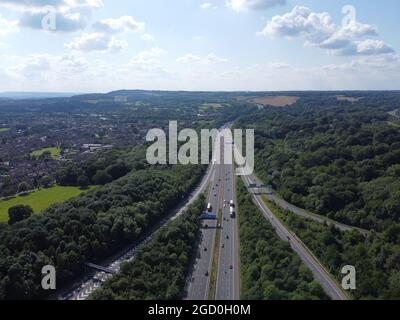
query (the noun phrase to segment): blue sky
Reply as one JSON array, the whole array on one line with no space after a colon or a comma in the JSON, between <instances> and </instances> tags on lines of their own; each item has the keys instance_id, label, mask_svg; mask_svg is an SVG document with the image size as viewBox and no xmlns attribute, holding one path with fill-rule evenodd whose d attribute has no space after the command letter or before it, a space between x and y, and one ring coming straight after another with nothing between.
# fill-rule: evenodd
<instances>
[{"instance_id":1,"label":"blue sky","mask_svg":"<svg viewBox=\"0 0 400 320\"><path fill-rule=\"evenodd\" d=\"M0 91L44 91L105 92L118 89L215 90L322 90L353 89L397 89L400 82L400 62L398 53L400 49L399 24L400 1L396 0L368 1L362 0L345 1L319 0L298 1L290 0L76 0L0 0Z\"/></svg>"}]
</instances>

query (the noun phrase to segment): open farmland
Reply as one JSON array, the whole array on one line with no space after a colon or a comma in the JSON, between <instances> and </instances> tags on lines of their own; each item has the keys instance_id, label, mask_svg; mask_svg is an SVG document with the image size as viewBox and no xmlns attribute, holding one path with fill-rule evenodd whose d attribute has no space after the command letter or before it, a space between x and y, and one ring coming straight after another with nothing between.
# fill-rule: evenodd
<instances>
[{"instance_id":1,"label":"open farmland","mask_svg":"<svg viewBox=\"0 0 400 320\"><path fill-rule=\"evenodd\" d=\"M299 98L298 97L290 96L266 96L262 97L251 97L247 99L248 102L260 105L268 106L283 107L292 105L297 102Z\"/></svg>"}]
</instances>

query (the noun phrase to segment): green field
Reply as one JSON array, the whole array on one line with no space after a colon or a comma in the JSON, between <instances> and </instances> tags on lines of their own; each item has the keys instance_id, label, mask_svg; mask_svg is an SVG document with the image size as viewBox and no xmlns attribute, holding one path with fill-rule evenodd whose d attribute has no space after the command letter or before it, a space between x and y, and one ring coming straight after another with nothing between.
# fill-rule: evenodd
<instances>
[{"instance_id":1,"label":"green field","mask_svg":"<svg viewBox=\"0 0 400 320\"><path fill-rule=\"evenodd\" d=\"M45 209L56 203L61 203L69 199L77 196L83 192L88 190L82 190L76 187L65 187L57 186L52 188L35 191L26 196L20 196L7 200L0 200L0 222L8 222L8 209L16 205L27 205L31 206L35 213L39 213Z\"/></svg>"},{"instance_id":2,"label":"green field","mask_svg":"<svg viewBox=\"0 0 400 320\"><path fill-rule=\"evenodd\" d=\"M30 156L39 157L44 153L47 152L47 151L51 153L52 160L53 159L54 159L58 156L59 156L61 152L61 148L59 146L57 147L50 147L37 150L33 151Z\"/></svg>"},{"instance_id":3,"label":"green field","mask_svg":"<svg viewBox=\"0 0 400 320\"><path fill-rule=\"evenodd\" d=\"M9 128L0 128L0 133L9 131L11 129Z\"/></svg>"}]
</instances>

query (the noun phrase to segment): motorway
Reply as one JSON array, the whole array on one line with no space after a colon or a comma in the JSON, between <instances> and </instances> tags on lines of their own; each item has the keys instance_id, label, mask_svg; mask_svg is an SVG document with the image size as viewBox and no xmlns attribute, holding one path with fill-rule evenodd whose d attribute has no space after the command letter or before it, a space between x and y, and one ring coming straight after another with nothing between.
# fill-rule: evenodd
<instances>
[{"instance_id":1,"label":"motorway","mask_svg":"<svg viewBox=\"0 0 400 320\"><path fill-rule=\"evenodd\" d=\"M220 300L239 300L239 294L240 281L239 270L239 246L237 220L230 217L229 212L229 200L236 200L233 164L224 164L222 160L220 164L218 163L214 165L215 170L211 182L208 202L212 204L213 212L223 218L218 221L212 220L202 221L202 229L197 254L188 283L186 297L187 300L207 300L210 298ZM218 258L216 286L215 293L215 297L209 297L210 290L213 259L216 248L219 253ZM220 159L224 159L225 152L224 147L228 144L232 145L232 141L226 141L225 144L223 138L219 136L220 142ZM220 236L219 248L215 247L217 228L219 226Z\"/></svg>"},{"instance_id":2,"label":"motorway","mask_svg":"<svg viewBox=\"0 0 400 320\"><path fill-rule=\"evenodd\" d=\"M186 297L187 300L207 300L210 286L210 282L213 254L218 221L216 220L202 220L201 233L195 263L194 263L187 288ZM207 202L211 204L213 213L217 214L220 209L220 199L221 197L219 185L224 176L223 171L223 166L219 164L215 164L215 168L212 176L209 193L207 200Z\"/></svg>"},{"instance_id":3,"label":"motorway","mask_svg":"<svg viewBox=\"0 0 400 320\"><path fill-rule=\"evenodd\" d=\"M297 236L286 228L267 206L263 201L260 194L252 192L250 185L256 183L256 178L252 175L250 176L243 176L242 178L246 186L253 197L254 202L261 211L264 216L271 224L280 238L285 241L289 241L292 248L299 256L304 263L312 272L316 280L320 282L326 293L334 300L347 300L349 299L337 282L335 280L332 275L328 273L311 252Z\"/></svg>"},{"instance_id":4,"label":"motorway","mask_svg":"<svg viewBox=\"0 0 400 320\"><path fill-rule=\"evenodd\" d=\"M240 300L240 284L239 261L239 248L238 227L237 218L238 212L236 194L236 188L234 167L231 163L230 165L223 165L225 174L223 182L223 204L221 226L221 234L219 248L219 253L217 277L215 296L216 300ZM230 218L230 209L229 202L233 199L235 206L235 215ZM232 145L232 141L225 141L225 144Z\"/></svg>"}]
</instances>

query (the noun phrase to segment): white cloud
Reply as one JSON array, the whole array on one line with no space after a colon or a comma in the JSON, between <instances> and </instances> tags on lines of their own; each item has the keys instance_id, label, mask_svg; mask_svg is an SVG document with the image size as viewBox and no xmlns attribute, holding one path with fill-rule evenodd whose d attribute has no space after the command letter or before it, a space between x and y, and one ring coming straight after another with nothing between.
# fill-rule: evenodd
<instances>
[{"instance_id":1,"label":"white cloud","mask_svg":"<svg viewBox=\"0 0 400 320\"><path fill-rule=\"evenodd\" d=\"M118 33L131 31L132 32L138 32L143 30L145 26L145 23L136 21L132 16L121 16L123 17L113 19L113 18L106 19L96 22L93 27L96 31L100 32L109 33Z\"/></svg>"},{"instance_id":2,"label":"white cloud","mask_svg":"<svg viewBox=\"0 0 400 320\"><path fill-rule=\"evenodd\" d=\"M227 0L226 3L227 7L228 7L238 12L250 10L264 9L286 4L286 0Z\"/></svg>"},{"instance_id":3,"label":"white cloud","mask_svg":"<svg viewBox=\"0 0 400 320\"><path fill-rule=\"evenodd\" d=\"M338 49L331 51L335 54L340 55L377 55L393 53L395 52L394 49L389 46L384 42L380 40L374 40L368 39L363 41L355 41L343 48Z\"/></svg>"},{"instance_id":4,"label":"white cloud","mask_svg":"<svg viewBox=\"0 0 400 320\"><path fill-rule=\"evenodd\" d=\"M66 55L60 56L45 54L32 54L27 56L16 56L2 55L1 58L2 64L0 64L0 70L3 66L3 71L9 78L12 82L21 85L20 83L29 83L32 87L32 82L36 82L40 84L46 83L47 84L57 81L64 84L66 79L82 80L82 75L88 68L88 63L85 58L72 55Z\"/></svg>"},{"instance_id":5,"label":"white cloud","mask_svg":"<svg viewBox=\"0 0 400 320\"><path fill-rule=\"evenodd\" d=\"M201 60L202 59L198 56L191 53L189 53L183 56L178 58L177 61L178 62L187 63L200 62Z\"/></svg>"},{"instance_id":6,"label":"white cloud","mask_svg":"<svg viewBox=\"0 0 400 320\"><path fill-rule=\"evenodd\" d=\"M155 41L155 39L153 35L148 33L145 33L141 35L141 39L147 41L151 42Z\"/></svg>"},{"instance_id":7,"label":"white cloud","mask_svg":"<svg viewBox=\"0 0 400 320\"><path fill-rule=\"evenodd\" d=\"M116 60L111 60L102 55L88 59L79 53L57 56L53 55L35 54L27 56L14 56L0 55L0 86L5 90L66 91L87 92L109 91L114 89L131 88L181 90L295 90L322 90L395 89L400 80L400 61L398 55L392 54L373 56L358 56L348 63L306 67L290 65L284 62L273 62L251 65L244 67L226 67L223 63L218 69L213 65L196 65L196 69L174 67L169 70L163 60L166 51L157 47L141 52L134 56L129 65Z\"/></svg>"},{"instance_id":8,"label":"white cloud","mask_svg":"<svg viewBox=\"0 0 400 320\"><path fill-rule=\"evenodd\" d=\"M197 63L206 64L213 64L227 62L227 59L219 57L216 55L212 53L209 54L204 57L201 57L197 55L191 54L193 53L189 53L182 56L177 59L177 62L181 63L192 64L199 64Z\"/></svg>"},{"instance_id":9,"label":"white cloud","mask_svg":"<svg viewBox=\"0 0 400 320\"><path fill-rule=\"evenodd\" d=\"M145 51L143 51L133 57L129 64L131 66L155 66L160 64L161 62L161 57L168 53L167 52L167 51L158 47L154 47L149 50Z\"/></svg>"},{"instance_id":10,"label":"white cloud","mask_svg":"<svg viewBox=\"0 0 400 320\"><path fill-rule=\"evenodd\" d=\"M205 61L208 63L212 64L217 63L223 63L228 61L227 59L219 57L216 55L212 53L210 53L205 57Z\"/></svg>"},{"instance_id":11,"label":"white cloud","mask_svg":"<svg viewBox=\"0 0 400 320\"><path fill-rule=\"evenodd\" d=\"M207 39L205 36L201 35L196 35L198 36L194 36L193 39L193 40L198 41L203 41Z\"/></svg>"},{"instance_id":12,"label":"white cloud","mask_svg":"<svg viewBox=\"0 0 400 320\"><path fill-rule=\"evenodd\" d=\"M285 37L294 37L303 36L309 40L313 39L317 40L318 38L322 39L330 36L336 31L336 27L329 14L325 12L321 13L313 13L309 8L297 6L291 11L281 16L277 15L273 17L259 34L264 36Z\"/></svg>"},{"instance_id":13,"label":"white cloud","mask_svg":"<svg viewBox=\"0 0 400 320\"><path fill-rule=\"evenodd\" d=\"M206 3L202 3L200 6L200 8L204 10L213 9L217 9L218 7L209 2L204 2Z\"/></svg>"},{"instance_id":14,"label":"white cloud","mask_svg":"<svg viewBox=\"0 0 400 320\"><path fill-rule=\"evenodd\" d=\"M18 21L13 20L9 20L5 18L0 14L0 36L6 36L12 33L14 33L18 31Z\"/></svg>"},{"instance_id":15,"label":"white cloud","mask_svg":"<svg viewBox=\"0 0 400 320\"><path fill-rule=\"evenodd\" d=\"M361 55L384 54L395 51L381 40L361 39L367 36L378 36L378 31L376 26L361 23L357 21L351 21L347 24L339 26L334 23L329 13L325 12L316 13L305 7L295 6L292 11L281 15L277 15L268 21L264 29L257 34L265 36L294 38L299 37L303 38L305 46L311 46L329 50L327 52L337 55Z\"/></svg>"},{"instance_id":16,"label":"white cloud","mask_svg":"<svg viewBox=\"0 0 400 320\"><path fill-rule=\"evenodd\" d=\"M117 52L124 49L128 46L127 42L123 40L119 40L106 34L99 33L93 32L95 33L86 33L80 37L76 38L70 43L65 45L66 48L72 50L83 51L87 52L94 51L104 51Z\"/></svg>"},{"instance_id":17,"label":"white cloud","mask_svg":"<svg viewBox=\"0 0 400 320\"><path fill-rule=\"evenodd\" d=\"M272 69L285 69L290 68L290 65L288 63L284 62L270 62L272 63L268 63L267 66L268 67Z\"/></svg>"}]
</instances>

